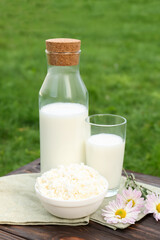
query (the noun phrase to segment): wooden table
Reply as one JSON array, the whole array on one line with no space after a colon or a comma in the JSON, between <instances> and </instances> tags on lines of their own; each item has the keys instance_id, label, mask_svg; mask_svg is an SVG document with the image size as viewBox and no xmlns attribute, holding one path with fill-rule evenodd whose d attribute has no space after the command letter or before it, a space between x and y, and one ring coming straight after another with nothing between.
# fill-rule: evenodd
<instances>
[{"instance_id":1,"label":"wooden table","mask_svg":"<svg viewBox=\"0 0 160 240\"><path fill-rule=\"evenodd\" d=\"M0 225L0 240L22 240L26 239L35 240L51 240L49 239L56 240L81 240L85 239L90 240L119 240L123 239L128 240L133 240L137 239L142 240L160 240L160 221L158 222L150 215L148 215L140 221L124 230L117 230L115 231L111 229L98 224L91 221L87 226L79 226L75 227L67 226L56 226L51 225L41 226L26 226L4 225ZM39 172L40 164L38 159L19 169L8 174L26 173ZM141 181L147 183L160 187L160 178L147 175L140 174L135 172L136 179Z\"/></svg>"}]
</instances>

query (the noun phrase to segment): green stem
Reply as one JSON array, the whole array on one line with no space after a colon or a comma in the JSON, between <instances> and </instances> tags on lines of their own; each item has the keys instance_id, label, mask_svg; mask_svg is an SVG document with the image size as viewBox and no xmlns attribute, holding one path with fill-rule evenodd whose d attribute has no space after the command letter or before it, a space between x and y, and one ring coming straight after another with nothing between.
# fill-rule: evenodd
<instances>
[{"instance_id":1,"label":"green stem","mask_svg":"<svg viewBox=\"0 0 160 240\"><path fill-rule=\"evenodd\" d=\"M151 194L152 192L152 191L146 188L141 185L137 184L134 174L132 172L129 176L128 174L124 168L123 169L124 172L126 176L125 188L126 186L127 190L130 186L132 189L136 189L140 191L141 191L142 195L142 198L143 196L145 200L150 191Z\"/></svg>"}]
</instances>

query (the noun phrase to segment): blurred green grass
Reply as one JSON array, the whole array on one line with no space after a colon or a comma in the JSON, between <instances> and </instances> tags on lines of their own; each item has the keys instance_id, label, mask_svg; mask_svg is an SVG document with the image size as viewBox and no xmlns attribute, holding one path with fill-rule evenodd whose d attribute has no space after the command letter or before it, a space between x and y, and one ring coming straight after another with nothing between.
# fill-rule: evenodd
<instances>
[{"instance_id":1,"label":"blurred green grass","mask_svg":"<svg viewBox=\"0 0 160 240\"><path fill-rule=\"evenodd\" d=\"M39 128L38 105L38 93L44 79L46 72L45 44L44 40L49 38L62 37L78 38L82 40L81 68L81 75L89 91L90 97L90 114L97 113L112 113L124 116L128 119L126 152L124 165L127 169L153 175L160 176L160 51L160 33L159 29L160 19L160 0L125 0L95 1L83 0L79 1L55 0L35 1L25 0L15 0L11 1L1 0L0 5L1 12L0 25L0 144L0 176L29 162L39 157Z\"/></svg>"}]
</instances>

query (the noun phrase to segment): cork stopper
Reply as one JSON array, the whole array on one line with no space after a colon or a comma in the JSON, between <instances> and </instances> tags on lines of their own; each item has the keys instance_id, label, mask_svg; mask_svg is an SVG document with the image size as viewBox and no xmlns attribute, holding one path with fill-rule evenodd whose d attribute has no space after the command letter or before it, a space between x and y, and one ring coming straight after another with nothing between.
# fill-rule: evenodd
<instances>
[{"instance_id":1,"label":"cork stopper","mask_svg":"<svg viewBox=\"0 0 160 240\"><path fill-rule=\"evenodd\" d=\"M79 63L79 58L81 41L77 39L61 38L56 38L54 39L50 39L46 40L46 50L48 61L48 62L50 65L61 66L69 66L78 65Z\"/></svg>"}]
</instances>

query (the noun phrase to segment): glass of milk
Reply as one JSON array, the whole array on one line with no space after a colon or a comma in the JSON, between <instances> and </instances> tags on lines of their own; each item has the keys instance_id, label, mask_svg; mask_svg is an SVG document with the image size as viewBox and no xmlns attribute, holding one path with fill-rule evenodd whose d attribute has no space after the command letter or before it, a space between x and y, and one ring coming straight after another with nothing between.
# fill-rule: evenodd
<instances>
[{"instance_id":1,"label":"glass of milk","mask_svg":"<svg viewBox=\"0 0 160 240\"><path fill-rule=\"evenodd\" d=\"M125 146L126 130L126 124L127 122L125 118L121 116L109 114L96 114L86 118L86 131L87 135L86 146L86 164L94 168L95 169L108 180L109 185L109 189L106 198L117 194L120 184L124 155Z\"/></svg>"}]
</instances>

